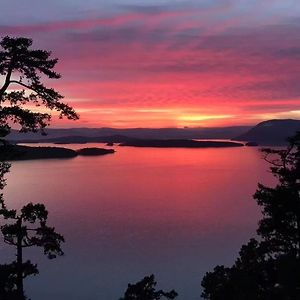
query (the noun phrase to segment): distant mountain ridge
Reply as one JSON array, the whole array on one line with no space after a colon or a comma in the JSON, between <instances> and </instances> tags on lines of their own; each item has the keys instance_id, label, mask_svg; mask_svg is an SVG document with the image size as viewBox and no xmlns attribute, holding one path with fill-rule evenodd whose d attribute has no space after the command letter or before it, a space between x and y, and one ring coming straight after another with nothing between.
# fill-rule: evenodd
<instances>
[{"instance_id":1,"label":"distant mountain ridge","mask_svg":"<svg viewBox=\"0 0 300 300\"><path fill-rule=\"evenodd\" d=\"M20 133L14 129L6 138L11 141L21 142L61 142L65 139L66 142L102 142L103 139L106 142L124 142L129 139L229 139L245 132L252 127L248 126L233 126L231 127L201 128L160 128L156 129L148 128L134 128L126 129L104 128L81 128L59 129L46 129L47 135L45 136L35 133Z\"/></svg>"},{"instance_id":2,"label":"distant mountain ridge","mask_svg":"<svg viewBox=\"0 0 300 300\"><path fill-rule=\"evenodd\" d=\"M7 136L7 140L17 143L35 143L39 142L46 143L57 143L61 144L66 143L122 143L131 142L137 139L148 140L193 139L230 139L239 141L254 142L260 145L285 145L288 137L292 136L298 131L300 131L300 120L286 119L275 119L262 122L253 127L251 126L240 126L208 128L160 128L156 129L148 128L134 128L126 129L104 128L80 128L58 129L46 129L47 135L43 136L37 133L20 133L16 130L12 130L11 134Z\"/></svg>"},{"instance_id":3,"label":"distant mountain ridge","mask_svg":"<svg viewBox=\"0 0 300 300\"><path fill-rule=\"evenodd\" d=\"M249 130L245 133L238 136L234 138L234 140L243 141L249 141L258 143L260 145L283 145L287 144L287 138L293 136L298 131L300 131L300 120L286 119L273 119L275 120L270 120L262 122L258 124Z\"/></svg>"},{"instance_id":4,"label":"distant mountain ridge","mask_svg":"<svg viewBox=\"0 0 300 300\"><path fill-rule=\"evenodd\" d=\"M120 146L141 147L167 148L214 148L237 147L242 147L245 145L242 143L235 142L229 141L217 141L211 140L213 141L205 140L207 141L189 140L172 139L170 140L157 140L151 139L147 140L137 139L136 140L127 142L120 144Z\"/></svg>"}]
</instances>

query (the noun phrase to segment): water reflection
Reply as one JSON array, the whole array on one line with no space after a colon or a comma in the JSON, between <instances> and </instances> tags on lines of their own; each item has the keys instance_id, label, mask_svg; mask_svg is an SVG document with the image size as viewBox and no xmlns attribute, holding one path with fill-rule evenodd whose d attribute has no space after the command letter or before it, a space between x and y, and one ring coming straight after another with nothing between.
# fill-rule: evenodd
<instances>
[{"instance_id":1,"label":"water reflection","mask_svg":"<svg viewBox=\"0 0 300 300\"><path fill-rule=\"evenodd\" d=\"M196 149L161 149L116 147L117 152L113 155L98 157L78 157L66 160L44 160L15 162L8 177L8 184L5 194L7 199L13 206L18 207L29 201L41 201L45 203L50 213L50 220L66 238L65 252L66 256L50 263L41 257L39 263L41 274L27 283L27 290L32 299L72 299L76 300L97 299L116 300L123 294L128 282L135 282L145 275L155 273L158 282L167 290L175 288L179 295L178 299L199 299L200 292L200 282L203 274L218 263L231 264L239 249L254 233L259 215L258 209L252 197L258 181L270 183L271 177L266 171L268 167L261 159L261 155L256 148ZM1 247L3 258L7 256L9 249ZM74 145L76 149L84 145Z\"/></svg>"}]
</instances>

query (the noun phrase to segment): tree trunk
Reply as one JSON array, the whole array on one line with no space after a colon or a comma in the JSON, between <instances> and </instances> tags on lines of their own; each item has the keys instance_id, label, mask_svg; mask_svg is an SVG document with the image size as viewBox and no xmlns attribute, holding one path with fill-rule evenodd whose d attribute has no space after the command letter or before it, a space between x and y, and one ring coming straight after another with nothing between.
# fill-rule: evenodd
<instances>
[{"instance_id":1,"label":"tree trunk","mask_svg":"<svg viewBox=\"0 0 300 300\"><path fill-rule=\"evenodd\" d=\"M300 219L298 215L297 219L298 239L298 245L296 261L297 265L297 271L296 276L299 277L300 275ZM300 299L300 281L298 281L298 283L296 287L296 298L294 299Z\"/></svg>"},{"instance_id":2,"label":"tree trunk","mask_svg":"<svg viewBox=\"0 0 300 300\"><path fill-rule=\"evenodd\" d=\"M296 257L297 267L297 271L296 276L299 277L300 275L300 190L299 192L300 179L296 179L296 190L298 194L297 204L296 208L297 210L296 214L297 218L297 229L298 237L297 235L298 240L297 259ZM296 287L296 299L300 299L300 281L298 281L298 283Z\"/></svg>"},{"instance_id":3,"label":"tree trunk","mask_svg":"<svg viewBox=\"0 0 300 300\"><path fill-rule=\"evenodd\" d=\"M16 281L17 288L18 300L23 300L25 299L24 295L23 280L23 266L22 239L22 220L20 219L18 219L17 224L18 228L17 245L17 283Z\"/></svg>"}]
</instances>

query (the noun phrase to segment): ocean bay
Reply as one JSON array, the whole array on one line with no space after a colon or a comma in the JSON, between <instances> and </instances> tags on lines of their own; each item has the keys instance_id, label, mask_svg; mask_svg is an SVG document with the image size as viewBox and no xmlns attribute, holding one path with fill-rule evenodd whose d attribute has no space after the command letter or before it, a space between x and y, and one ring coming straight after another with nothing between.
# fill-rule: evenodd
<instances>
[{"instance_id":1,"label":"ocean bay","mask_svg":"<svg viewBox=\"0 0 300 300\"><path fill-rule=\"evenodd\" d=\"M115 147L116 153L111 155L98 157L78 157L71 159L56 159L13 162L5 192L6 202L16 208L27 202L44 202L50 212L50 222L67 238L64 246L65 256L51 263L44 257L37 259L42 274L26 281L26 289L33 299L105 299L109 300L118 299L123 293L129 282L134 282L146 275L155 274L160 285L166 289L176 288L179 294L178 299L199 299L201 292L200 282L205 272L212 269L216 264L230 265L237 255L240 246L254 236L260 214L257 206L252 197L258 182L272 183L271 175L267 172L268 168L257 148L250 147L218 149L164 149L121 147ZM12 256L10 249L2 246L3 257ZM87 145L101 147L102 143ZM76 150L83 145L72 145Z\"/></svg>"}]
</instances>

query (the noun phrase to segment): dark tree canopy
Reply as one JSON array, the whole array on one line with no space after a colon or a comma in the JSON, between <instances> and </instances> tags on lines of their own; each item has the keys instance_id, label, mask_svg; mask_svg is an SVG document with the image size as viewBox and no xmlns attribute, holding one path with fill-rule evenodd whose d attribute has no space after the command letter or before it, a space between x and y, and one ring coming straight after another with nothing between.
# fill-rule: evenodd
<instances>
[{"instance_id":1,"label":"dark tree canopy","mask_svg":"<svg viewBox=\"0 0 300 300\"><path fill-rule=\"evenodd\" d=\"M47 255L50 259L54 258L58 255L63 255L63 251L61 249L61 244L64 240L63 236L55 232L55 228L47 226L47 222L48 212L43 204L34 204L30 203L24 206L18 215L16 210L11 210L7 209L3 201L0 204L1 207L0 214L6 219L10 221L6 224L1 226L1 231L4 237L4 242L13 246L18 246L18 243L21 243L21 247L24 248L35 246L42 247L45 255ZM37 227L33 225L37 223Z\"/></svg>"},{"instance_id":2,"label":"dark tree canopy","mask_svg":"<svg viewBox=\"0 0 300 300\"><path fill-rule=\"evenodd\" d=\"M24 295L20 296L18 290L18 267L16 262L11 262L13 263L0 265L0 300L20 300L27 299ZM27 261L22 264L23 279L31 275L37 275L38 273L37 266L32 264L30 261Z\"/></svg>"},{"instance_id":3,"label":"dark tree canopy","mask_svg":"<svg viewBox=\"0 0 300 300\"><path fill-rule=\"evenodd\" d=\"M56 258L57 255L64 255L60 245L64 240L63 236L57 233L53 227L47 226L47 222L48 212L43 204L35 204L30 203L24 206L18 214L16 210L9 210L4 203L3 199L0 200L0 215L8 222L0 227L5 243L16 248L16 261L9 265L12 273L8 282L13 285L20 300L25 299L23 287L23 279L30 275L36 275L38 272L37 266L28 261L24 263L23 258L23 249L30 247L42 247L45 255L50 259Z\"/></svg>"},{"instance_id":4,"label":"dark tree canopy","mask_svg":"<svg viewBox=\"0 0 300 300\"><path fill-rule=\"evenodd\" d=\"M290 146L285 150L264 149L265 159L271 163L271 170L274 176L278 179L279 183L274 189L260 184L254 196L259 206L262 206L263 218L259 223L259 227L257 233L263 238L264 242L271 246L270 251L277 255L287 253L292 254L300 258L300 132L296 136L290 139Z\"/></svg>"},{"instance_id":5,"label":"dark tree canopy","mask_svg":"<svg viewBox=\"0 0 300 300\"><path fill-rule=\"evenodd\" d=\"M23 257L23 250L30 247L38 247L42 248L44 253L49 259L53 259L58 255L64 255L60 245L64 242L63 236L56 232L54 228L47 225L48 212L43 204L34 204L30 203L26 205L18 212L13 209L8 209L4 201L3 194L0 194L0 215L2 218L0 229L5 243L15 248L16 256L16 260L9 264L0 265L0 300L22 300L26 299L23 287L23 280L28 276L38 274L38 270L37 265L28 260L25 261ZM9 170L10 164L4 162L0 162L0 190L3 190L6 184L5 175Z\"/></svg>"},{"instance_id":6,"label":"dark tree canopy","mask_svg":"<svg viewBox=\"0 0 300 300\"><path fill-rule=\"evenodd\" d=\"M75 120L79 117L70 106L62 102L63 96L53 89L45 86L42 82L42 76L49 79L59 79L61 76L53 70L58 60L51 58L51 52L43 50L36 50L31 48L32 44L31 39L21 37L13 38L6 36L0 42L0 74L4 79L3 84L0 88L0 136L5 137L9 132L11 123L19 124L21 127L21 131L34 131L45 128L50 123L51 115L47 113L34 112L26 108L26 104L33 104L37 106L43 106L51 110L55 110L59 112L61 118L64 117Z\"/></svg>"},{"instance_id":7,"label":"dark tree canopy","mask_svg":"<svg viewBox=\"0 0 300 300\"><path fill-rule=\"evenodd\" d=\"M263 217L259 224L257 232L259 239L251 239L247 245L242 246L239 257L232 267L217 266L214 271L206 274L202 281L203 291L202 297L211 300L225 300L229 299L244 300L252 299L263 300L300 300L300 132L294 137L290 139L290 146L285 150L263 149L265 159L271 163L271 172L278 180L278 184L274 187L269 187L259 184L254 198L262 209Z\"/></svg>"},{"instance_id":8,"label":"dark tree canopy","mask_svg":"<svg viewBox=\"0 0 300 300\"><path fill-rule=\"evenodd\" d=\"M50 79L57 79L61 77L54 69L58 60L51 57L51 52L43 50L32 49L32 40L24 37L13 38L6 36L0 40L0 138L8 135L13 124L19 125L22 132L40 130L44 133L43 129L48 125L51 119L50 113L38 112L39 105L46 109L59 112L60 118L65 117L71 120L77 120L78 116L72 107L62 102L63 96L53 89L46 86L42 81ZM51 259L63 254L61 244L64 240L63 236L57 233L54 228L47 225L48 212L43 204L27 204L18 212L7 207L2 194L0 194L0 216L4 219L0 228L5 243L15 248L16 254L16 260L9 264L0 265L0 299L19 300L26 299L23 287L23 281L27 276L38 274L37 265L23 259L23 249L30 247L41 247L46 256ZM0 191L4 188L6 184L4 175L9 172L10 164L0 161ZM34 104L36 109L31 109ZM4 140L0 139L4 144Z\"/></svg>"},{"instance_id":9,"label":"dark tree canopy","mask_svg":"<svg viewBox=\"0 0 300 300\"><path fill-rule=\"evenodd\" d=\"M154 275L150 275L145 277L140 281L135 284L129 284L127 289L123 298L119 299L122 300L157 300L165 298L166 299L174 299L176 298L178 294L173 290L169 292L165 292L162 290L156 290L156 284L155 280Z\"/></svg>"}]
</instances>

